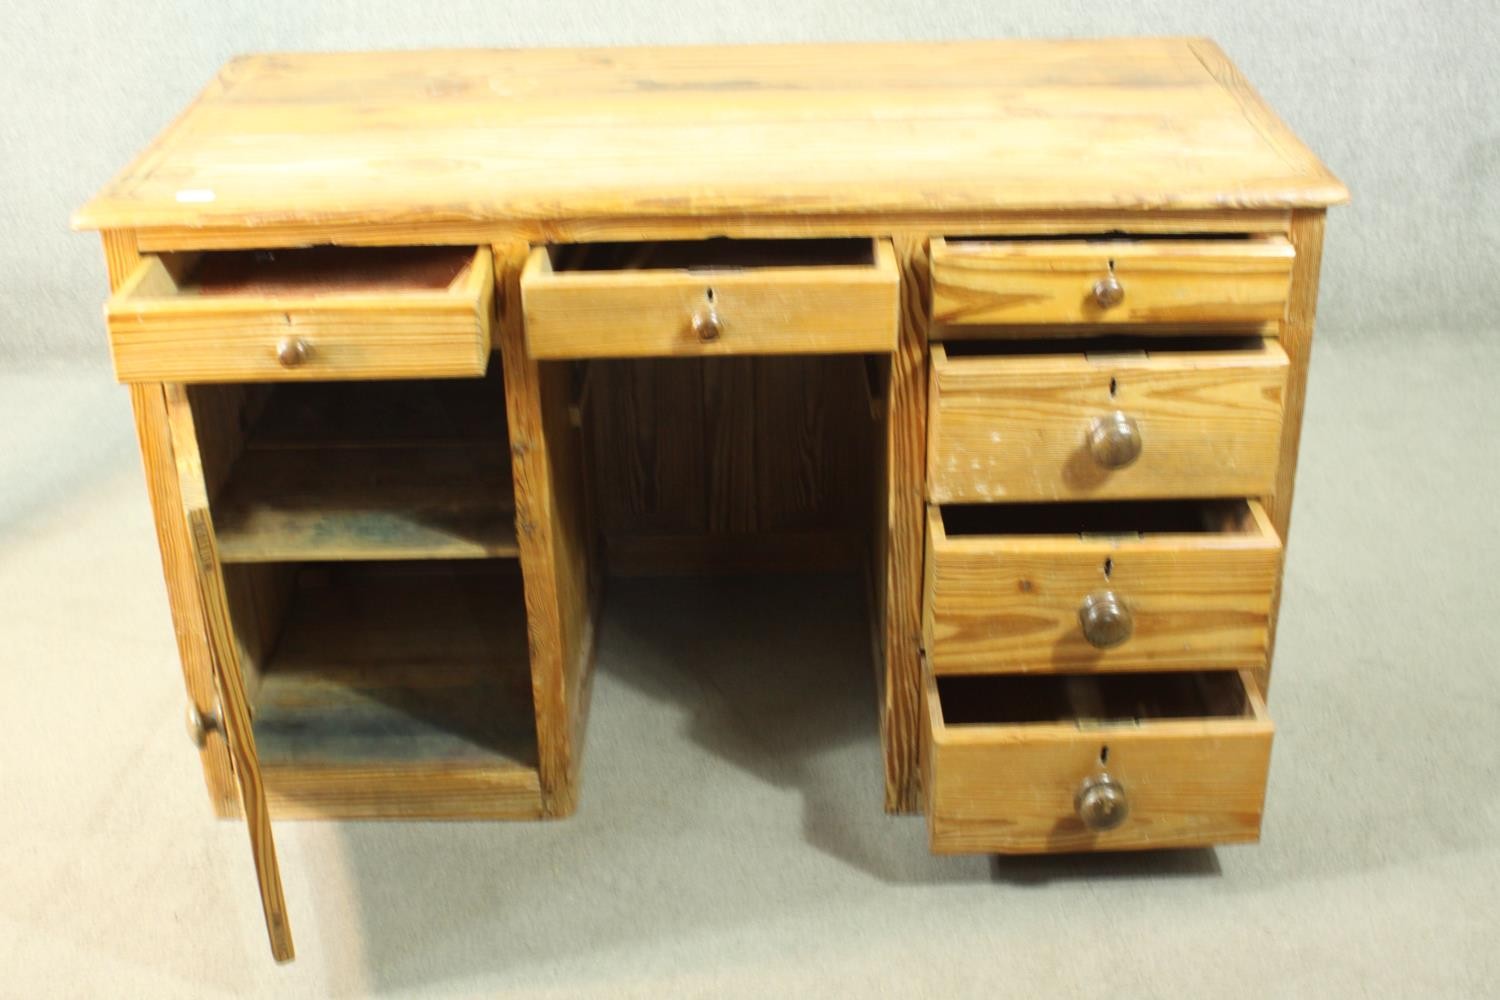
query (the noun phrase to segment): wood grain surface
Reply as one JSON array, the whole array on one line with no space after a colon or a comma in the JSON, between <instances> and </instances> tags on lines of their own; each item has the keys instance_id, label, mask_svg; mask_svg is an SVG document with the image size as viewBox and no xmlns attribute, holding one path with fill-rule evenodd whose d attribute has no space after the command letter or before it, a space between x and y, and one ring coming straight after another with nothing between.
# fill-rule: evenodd
<instances>
[{"instance_id":1,"label":"wood grain surface","mask_svg":"<svg viewBox=\"0 0 1500 1000\"><path fill-rule=\"evenodd\" d=\"M1058 341L1054 353L1009 355L1002 344L994 353L958 352L939 344L932 345L927 497L934 503L1140 498L1259 496L1275 483L1282 443L1283 393L1289 361L1277 341L1258 338L1205 350L1178 349L1173 339L1161 337L1137 352L1092 354ZM1106 468L1092 457L1087 442L1093 422L1121 412L1136 424L1141 443L1140 456L1123 468Z\"/></svg>"},{"instance_id":2,"label":"wood grain surface","mask_svg":"<svg viewBox=\"0 0 1500 1000\"><path fill-rule=\"evenodd\" d=\"M252 727L250 703L221 573L191 406L184 386L167 386L166 403L194 573L215 671L217 698L211 710L224 734L233 764L254 862L270 946L276 961L291 961L294 951L267 802Z\"/></svg>"},{"instance_id":3,"label":"wood grain surface","mask_svg":"<svg viewBox=\"0 0 1500 1000\"><path fill-rule=\"evenodd\" d=\"M230 382L483 375L490 351L493 283L489 249L482 246L446 288L415 287L400 273L388 283L355 284L335 276L310 290L298 281L267 282L248 274L239 284L224 278L202 287L190 283L192 270L180 270L158 256L146 256L105 307L116 376L120 381ZM303 362L288 367L277 358L282 343L300 340L307 353Z\"/></svg>"},{"instance_id":4,"label":"wood grain surface","mask_svg":"<svg viewBox=\"0 0 1500 1000\"><path fill-rule=\"evenodd\" d=\"M894 345L899 278L889 241L876 241L871 263L754 267L726 269L553 270L546 247L533 249L521 279L528 353L537 359L888 352ZM723 331L709 341L694 332L694 318L713 312Z\"/></svg>"},{"instance_id":5,"label":"wood grain surface","mask_svg":"<svg viewBox=\"0 0 1500 1000\"><path fill-rule=\"evenodd\" d=\"M1225 522L1221 529L1195 533L1091 534L1006 534L1004 508L994 509L995 534L951 534L936 506L928 509L924 650L934 673L1199 669L1206 665L1262 669L1266 660L1271 592L1281 568L1281 544L1259 503L1239 503L1244 522ZM1119 595L1134 618L1134 634L1117 646L1100 650L1086 641L1078 614L1086 596L1106 589Z\"/></svg>"},{"instance_id":6,"label":"wood grain surface","mask_svg":"<svg viewBox=\"0 0 1500 1000\"><path fill-rule=\"evenodd\" d=\"M130 386L130 396L147 489L149 494L178 657L188 700L201 714L210 712L216 700L216 682L181 504L176 465L162 384L140 383ZM221 732L210 732L198 751L211 806L216 814L225 818L239 814L240 806L227 744ZM133 232L111 231L101 235L111 289L118 288L140 263Z\"/></svg>"},{"instance_id":7,"label":"wood grain surface","mask_svg":"<svg viewBox=\"0 0 1500 1000\"><path fill-rule=\"evenodd\" d=\"M1258 840L1274 729L1247 673L1239 680L1248 693L1245 711L1238 717L1090 720L1084 712L1072 721L1011 724L948 724L936 678L925 679L924 768L929 777L925 792L931 847L937 853L1035 853L1155 849ZM1084 779L1106 772L1124 786L1130 812L1122 825L1108 832L1090 832L1076 815L1075 796Z\"/></svg>"},{"instance_id":8,"label":"wood grain surface","mask_svg":"<svg viewBox=\"0 0 1500 1000\"><path fill-rule=\"evenodd\" d=\"M529 247L522 242L494 246L499 340L512 459L517 534L523 578L544 814L565 817L576 809L585 729L592 683L595 621L599 610L601 585L585 494L582 435L572 420L573 382L567 362L539 362L526 354L519 281Z\"/></svg>"},{"instance_id":9,"label":"wood grain surface","mask_svg":"<svg viewBox=\"0 0 1500 1000\"><path fill-rule=\"evenodd\" d=\"M1285 312L1294 251L1283 237L1249 240L1149 240L1122 238L1087 241L970 241L934 240L931 251L933 335L940 339L947 324L1089 324L1107 326L1142 323L1187 325L1276 323ZM1093 296L1094 285L1112 274L1124 293L1120 303L1104 306Z\"/></svg>"},{"instance_id":10,"label":"wood grain surface","mask_svg":"<svg viewBox=\"0 0 1500 1000\"><path fill-rule=\"evenodd\" d=\"M909 213L1020 210L1293 208L1342 202L1346 190L1269 110L1211 41L1171 38L840 45L251 55L232 60L177 121L74 218L82 228L199 228L306 224L330 228L544 219L651 219L859 213L899 219Z\"/></svg>"}]
</instances>

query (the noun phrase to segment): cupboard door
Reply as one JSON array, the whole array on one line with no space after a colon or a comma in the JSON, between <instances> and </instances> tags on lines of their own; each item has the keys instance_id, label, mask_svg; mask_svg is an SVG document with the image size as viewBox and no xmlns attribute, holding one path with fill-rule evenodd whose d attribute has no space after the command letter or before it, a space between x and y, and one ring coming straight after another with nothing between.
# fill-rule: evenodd
<instances>
[{"instance_id":1,"label":"cupboard door","mask_svg":"<svg viewBox=\"0 0 1500 1000\"><path fill-rule=\"evenodd\" d=\"M207 491L191 408L183 385L168 385L166 391L172 439L197 584L204 609L218 697L218 725L222 726L239 786L271 949L277 961L291 961L294 951L263 782L253 734L248 695L234 637L208 501Z\"/></svg>"}]
</instances>

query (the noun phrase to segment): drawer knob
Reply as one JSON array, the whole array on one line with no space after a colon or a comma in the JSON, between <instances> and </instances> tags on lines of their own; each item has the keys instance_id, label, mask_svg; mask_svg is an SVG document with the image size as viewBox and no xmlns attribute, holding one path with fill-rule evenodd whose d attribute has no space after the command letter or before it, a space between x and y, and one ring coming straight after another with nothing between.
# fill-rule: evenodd
<instances>
[{"instance_id":1,"label":"drawer knob","mask_svg":"<svg viewBox=\"0 0 1500 1000\"><path fill-rule=\"evenodd\" d=\"M1135 420L1119 410L1107 416L1096 418L1091 423L1087 441L1090 454L1099 465L1108 469L1119 469L1128 466L1139 457L1142 447L1140 430Z\"/></svg>"},{"instance_id":2,"label":"drawer knob","mask_svg":"<svg viewBox=\"0 0 1500 1000\"><path fill-rule=\"evenodd\" d=\"M185 718L187 732L192 743L199 749L205 747L210 732L221 731L222 725L216 709L206 713L201 712L196 705L190 701L187 707Z\"/></svg>"},{"instance_id":3,"label":"drawer knob","mask_svg":"<svg viewBox=\"0 0 1500 1000\"><path fill-rule=\"evenodd\" d=\"M709 342L718 340L723 332L723 325L719 315L714 307L710 306L695 313L691 321L692 329L700 341Z\"/></svg>"},{"instance_id":4,"label":"drawer knob","mask_svg":"<svg viewBox=\"0 0 1500 1000\"><path fill-rule=\"evenodd\" d=\"M1128 816L1129 806L1124 787L1116 780L1107 774L1099 774L1085 779L1075 796L1075 808L1085 827L1094 832L1102 832L1112 830L1120 826Z\"/></svg>"},{"instance_id":5,"label":"drawer knob","mask_svg":"<svg viewBox=\"0 0 1500 1000\"><path fill-rule=\"evenodd\" d=\"M286 338L279 343L277 349L277 359L282 366L288 368L298 367L305 362L310 354L311 349L307 342L301 338Z\"/></svg>"},{"instance_id":6,"label":"drawer knob","mask_svg":"<svg viewBox=\"0 0 1500 1000\"><path fill-rule=\"evenodd\" d=\"M1079 610L1079 619L1085 639L1096 648L1107 649L1120 645L1130 638L1133 632L1133 615L1117 593L1111 590L1100 590L1086 596Z\"/></svg>"},{"instance_id":7,"label":"drawer knob","mask_svg":"<svg viewBox=\"0 0 1500 1000\"><path fill-rule=\"evenodd\" d=\"M1124 300L1125 292L1112 267L1107 276L1095 282L1092 289L1092 295L1097 305L1103 309L1108 309L1118 305Z\"/></svg>"}]
</instances>

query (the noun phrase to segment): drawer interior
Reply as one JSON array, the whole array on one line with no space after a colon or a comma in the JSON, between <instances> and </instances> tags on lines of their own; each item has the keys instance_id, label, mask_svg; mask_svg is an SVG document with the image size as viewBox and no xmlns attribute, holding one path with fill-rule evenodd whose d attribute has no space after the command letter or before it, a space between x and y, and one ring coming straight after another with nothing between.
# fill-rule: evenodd
<instances>
[{"instance_id":1,"label":"drawer interior","mask_svg":"<svg viewBox=\"0 0 1500 1000\"><path fill-rule=\"evenodd\" d=\"M936 677L943 722L948 726L991 725L1014 725L1075 722L1081 727L1100 725L1136 725L1152 721L1200 718L1254 718L1254 709L1239 671L1201 671L1084 675L960 675Z\"/></svg>"},{"instance_id":2,"label":"drawer interior","mask_svg":"<svg viewBox=\"0 0 1500 1000\"><path fill-rule=\"evenodd\" d=\"M944 505L938 508L943 534L948 539L1004 535L1088 538L1092 536L1121 537L1235 535L1262 537L1269 526L1258 503L1242 499L1168 501L1126 501L1107 503L1041 503Z\"/></svg>"},{"instance_id":3,"label":"drawer interior","mask_svg":"<svg viewBox=\"0 0 1500 1000\"><path fill-rule=\"evenodd\" d=\"M990 358L1069 356L1105 364L1122 360L1144 360L1155 358L1190 360L1210 355L1243 355L1248 359L1274 353L1280 349L1275 341L1261 336L1227 333L1215 335L1155 336L1118 335L1038 338L971 339L950 341L937 346L945 360L957 362Z\"/></svg>"},{"instance_id":4,"label":"drawer interior","mask_svg":"<svg viewBox=\"0 0 1500 1000\"><path fill-rule=\"evenodd\" d=\"M448 291L467 276L477 256L474 247L319 247L278 250L230 251L165 255L160 259L161 265L137 291L141 296L193 298L224 297L276 298Z\"/></svg>"},{"instance_id":5,"label":"drawer interior","mask_svg":"<svg viewBox=\"0 0 1500 1000\"><path fill-rule=\"evenodd\" d=\"M714 238L694 241L617 242L549 245L546 249L553 273L653 270L674 270L698 273L796 267L866 267L875 265L874 240L862 238L799 239L786 240Z\"/></svg>"},{"instance_id":6,"label":"drawer interior","mask_svg":"<svg viewBox=\"0 0 1500 1000\"><path fill-rule=\"evenodd\" d=\"M997 235L962 235L945 237L945 243L959 246L977 244L1012 245L1083 244L1107 246L1115 245L1152 244L1184 242L1195 243L1268 241L1285 242L1282 236L1245 232L1173 232L1131 233L1119 230L1112 230L1104 232L1082 233Z\"/></svg>"}]
</instances>

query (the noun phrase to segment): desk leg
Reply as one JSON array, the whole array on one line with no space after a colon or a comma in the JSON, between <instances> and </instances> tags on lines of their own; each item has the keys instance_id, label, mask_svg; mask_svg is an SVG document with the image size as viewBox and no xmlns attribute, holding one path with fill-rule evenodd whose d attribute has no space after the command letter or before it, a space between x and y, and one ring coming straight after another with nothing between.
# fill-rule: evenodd
<instances>
[{"instance_id":1,"label":"desk leg","mask_svg":"<svg viewBox=\"0 0 1500 1000\"><path fill-rule=\"evenodd\" d=\"M134 383L129 386L145 477L153 512L169 605L188 701L201 712L211 712L217 699L205 614L198 593L197 579L182 511L176 462L162 383ZM221 731L212 731L204 741L199 753L212 808L219 817L234 817L242 813L236 783L232 773L228 748ZM134 232L114 230L102 234L111 291L117 288L140 262Z\"/></svg>"},{"instance_id":2,"label":"desk leg","mask_svg":"<svg viewBox=\"0 0 1500 1000\"><path fill-rule=\"evenodd\" d=\"M884 581L877 593L881 597L883 666L879 689L886 790L885 800L887 812L916 812L919 808L918 736L921 601L922 597L924 480L927 403L927 359L926 346L928 271L925 238L918 235L897 235L894 244L902 275L901 310L897 347L891 357L887 394L883 504L883 516L875 520L885 530L875 549L882 557Z\"/></svg>"},{"instance_id":3,"label":"desk leg","mask_svg":"<svg viewBox=\"0 0 1500 1000\"><path fill-rule=\"evenodd\" d=\"M537 732L539 774L546 814L561 817L576 809L582 747L592 675L594 626L599 590L597 563L592 559L584 489L581 432L571 419L572 383L566 362L537 363L526 354L519 278L528 248L524 242L494 246L502 362L513 462L517 532L524 586Z\"/></svg>"}]
</instances>

